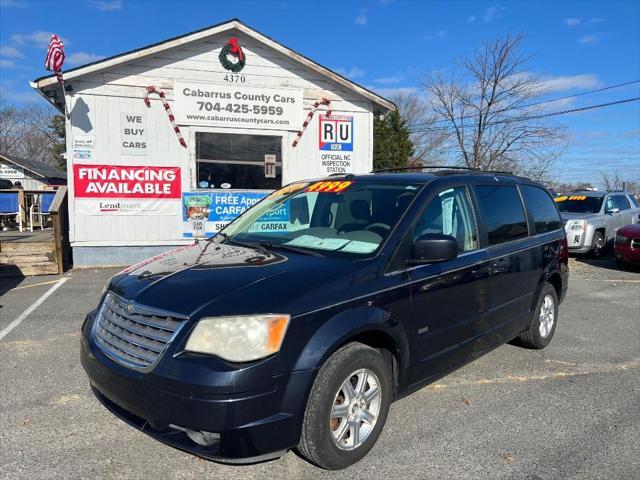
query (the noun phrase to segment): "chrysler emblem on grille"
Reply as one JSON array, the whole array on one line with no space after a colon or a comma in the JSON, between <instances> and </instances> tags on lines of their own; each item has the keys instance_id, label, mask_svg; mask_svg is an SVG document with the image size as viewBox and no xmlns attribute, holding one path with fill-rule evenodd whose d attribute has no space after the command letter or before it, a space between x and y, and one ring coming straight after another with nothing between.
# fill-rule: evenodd
<instances>
[{"instance_id":1,"label":"chrysler emblem on grille","mask_svg":"<svg viewBox=\"0 0 640 480\"><path fill-rule=\"evenodd\" d=\"M133 305L132 304L128 304L126 308L126 309L128 313L132 313L134 309Z\"/></svg>"}]
</instances>

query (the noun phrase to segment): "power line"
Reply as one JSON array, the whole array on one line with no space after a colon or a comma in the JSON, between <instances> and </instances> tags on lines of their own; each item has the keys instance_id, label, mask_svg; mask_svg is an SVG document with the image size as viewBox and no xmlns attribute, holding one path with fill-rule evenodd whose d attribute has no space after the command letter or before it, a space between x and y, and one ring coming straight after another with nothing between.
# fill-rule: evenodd
<instances>
[{"instance_id":1,"label":"power line","mask_svg":"<svg viewBox=\"0 0 640 480\"><path fill-rule=\"evenodd\" d=\"M530 107L559 101L582 96L631 85L636 83L640 83L640 79L622 83L608 86L579 93L542 101L535 102L516 107L496 111L495 113L499 113L510 110L522 109ZM416 127L426 125L431 126L436 123L448 122L450 120L443 119L441 120L436 120L432 122L426 122L407 125L408 130ZM471 119L476 117L476 115L461 116L459 120ZM441 127L447 129L451 127Z\"/></svg>"},{"instance_id":2,"label":"power line","mask_svg":"<svg viewBox=\"0 0 640 480\"><path fill-rule=\"evenodd\" d=\"M536 115L525 116L499 120L485 124L486 127L501 124L525 121L555 116L606 107L640 100L640 97L634 97L632 98L624 99L605 103L565 110ZM448 130L454 127L428 127L428 128L416 130L410 130L410 133L424 132L434 130Z\"/></svg>"}]
</instances>

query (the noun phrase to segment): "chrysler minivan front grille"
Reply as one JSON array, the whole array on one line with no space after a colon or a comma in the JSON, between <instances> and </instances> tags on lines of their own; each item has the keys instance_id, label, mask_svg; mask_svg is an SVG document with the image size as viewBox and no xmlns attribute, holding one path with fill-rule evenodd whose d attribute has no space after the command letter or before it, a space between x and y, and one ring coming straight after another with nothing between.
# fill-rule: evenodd
<instances>
[{"instance_id":1,"label":"chrysler minivan front grille","mask_svg":"<svg viewBox=\"0 0 640 480\"><path fill-rule=\"evenodd\" d=\"M185 321L184 319L167 316L158 312L152 312L146 309L127 302L108 292L98 313L97 323L95 329L95 339L96 343L104 353L117 362L129 367L142 368L150 367L154 364Z\"/></svg>"}]
</instances>

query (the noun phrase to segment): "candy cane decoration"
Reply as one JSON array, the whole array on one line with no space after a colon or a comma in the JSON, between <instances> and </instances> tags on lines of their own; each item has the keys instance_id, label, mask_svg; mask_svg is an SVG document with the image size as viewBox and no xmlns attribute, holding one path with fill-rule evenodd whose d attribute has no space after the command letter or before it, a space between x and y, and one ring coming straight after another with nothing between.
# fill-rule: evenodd
<instances>
[{"instance_id":1,"label":"candy cane decoration","mask_svg":"<svg viewBox=\"0 0 640 480\"><path fill-rule=\"evenodd\" d=\"M331 112L330 100L324 97L323 97L315 101L305 120L303 123L302 128L297 134L292 144L292 147L296 147L312 118L315 112L321 104L327 106L327 110L326 115L327 117L331 116L332 110Z\"/></svg>"},{"instance_id":2,"label":"candy cane decoration","mask_svg":"<svg viewBox=\"0 0 640 480\"><path fill-rule=\"evenodd\" d=\"M144 100L146 106L150 108L151 104L149 97L149 94L153 93L157 94L160 98L162 102L164 108L167 113L169 119L178 138L179 143L185 148L187 148L187 145L175 120L175 116L173 115L169 104L165 97L165 93L161 90L153 86L148 86L145 91Z\"/></svg>"}]
</instances>

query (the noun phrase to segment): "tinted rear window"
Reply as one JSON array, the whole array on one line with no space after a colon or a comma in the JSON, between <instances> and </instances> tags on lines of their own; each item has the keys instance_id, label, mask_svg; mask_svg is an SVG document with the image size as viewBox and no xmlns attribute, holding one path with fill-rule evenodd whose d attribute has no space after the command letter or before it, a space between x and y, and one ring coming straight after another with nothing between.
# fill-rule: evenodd
<instances>
[{"instance_id":1,"label":"tinted rear window","mask_svg":"<svg viewBox=\"0 0 640 480\"><path fill-rule=\"evenodd\" d=\"M510 241L528 236L528 231L524 209L517 189L513 186L476 186L475 188L484 225L488 233L489 244L493 245Z\"/></svg>"},{"instance_id":2,"label":"tinted rear window","mask_svg":"<svg viewBox=\"0 0 640 480\"><path fill-rule=\"evenodd\" d=\"M540 188L532 186L521 186L521 190L524 198L525 203L529 210L534 224L536 233L538 234L559 229L563 226L557 210L553 201L547 192Z\"/></svg>"}]
</instances>

